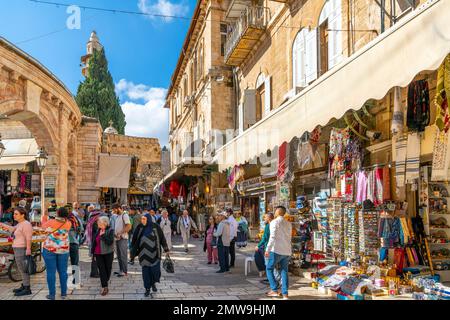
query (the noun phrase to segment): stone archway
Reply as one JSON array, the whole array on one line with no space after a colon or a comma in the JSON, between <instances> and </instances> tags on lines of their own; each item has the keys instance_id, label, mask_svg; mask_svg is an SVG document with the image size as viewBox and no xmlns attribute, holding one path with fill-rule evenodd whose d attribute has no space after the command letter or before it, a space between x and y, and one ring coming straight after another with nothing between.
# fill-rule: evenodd
<instances>
[{"instance_id":1,"label":"stone archway","mask_svg":"<svg viewBox=\"0 0 450 320\"><path fill-rule=\"evenodd\" d=\"M31 132L40 148L44 146L49 155L47 166L44 172L44 178L49 181L55 180L55 194L58 204L65 204L68 200L69 153L68 152L69 136L76 132L81 122L81 114L69 90L53 74L37 61L2 38L0 38L0 116L15 121L20 121Z\"/></svg>"}]
</instances>

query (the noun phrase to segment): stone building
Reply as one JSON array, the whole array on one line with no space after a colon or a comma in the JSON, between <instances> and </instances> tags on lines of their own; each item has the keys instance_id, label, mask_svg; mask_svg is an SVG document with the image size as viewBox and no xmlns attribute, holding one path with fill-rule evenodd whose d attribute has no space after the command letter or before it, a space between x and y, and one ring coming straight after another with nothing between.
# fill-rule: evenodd
<instances>
[{"instance_id":1,"label":"stone building","mask_svg":"<svg viewBox=\"0 0 450 320\"><path fill-rule=\"evenodd\" d=\"M204 207L208 202L208 191L220 186L211 185L211 181L220 181L211 177L217 174L217 170L210 166L212 158L212 152L219 145L223 145L226 140L226 129L233 129L235 121L232 108L234 95L233 91L231 67L227 66L224 61L225 39L227 28L224 19L228 1L208 0L199 0L197 4L174 72L172 76L166 99L166 107L170 109L169 116L169 137L171 164L172 171L168 173L159 185L163 183L167 185L172 181L182 182L196 208Z\"/></svg>"},{"instance_id":2,"label":"stone building","mask_svg":"<svg viewBox=\"0 0 450 320\"><path fill-rule=\"evenodd\" d=\"M122 157L128 161L128 171L122 172L123 183L126 187L126 194L136 196L151 195L154 186L161 177L161 150L158 140L153 138L143 138L118 135L114 128L106 128L105 133L97 119L82 116L78 107L71 93L57 77L36 60L10 43L6 39L0 38L0 133L7 150L4 157L0 157L0 198L2 209L16 205L20 198L27 198L30 202L34 195L41 195L45 192L44 206L48 206L51 199L55 199L60 206L73 201L84 203L100 203L104 190L99 185L99 175L102 171L102 157L106 154L111 157ZM44 148L49 156L43 173L44 191L40 179L40 173L35 160L37 148ZM87 55L82 58L85 68L93 51L102 47L94 31L87 45ZM114 167L108 174L113 178L116 173Z\"/></svg>"}]
</instances>

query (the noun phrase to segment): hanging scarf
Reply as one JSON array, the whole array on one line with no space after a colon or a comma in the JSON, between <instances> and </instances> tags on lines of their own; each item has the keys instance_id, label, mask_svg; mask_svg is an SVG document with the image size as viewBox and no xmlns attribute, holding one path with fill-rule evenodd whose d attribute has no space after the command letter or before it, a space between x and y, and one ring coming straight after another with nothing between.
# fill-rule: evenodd
<instances>
[{"instance_id":1,"label":"hanging scarf","mask_svg":"<svg viewBox=\"0 0 450 320\"><path fill-rule=\"evenodd\" d=\"M102 213L103 212L98 211L95 211L91 212L89 220L86 227L86 239L88 244L91 244L93 239L93 227Z\"/></svg>"},{"instance_id":2,"label":"hanging scarf","mask_svg":"<svg viewBox=\"0 0 450 320\"><path fill-rule=\"evenodd\" d=\"M284 179L285 174L287 166L288 148L288 144L287 142L283 142L279 148L278 153L278 166L277 177L279 181L283 181Z\"/></svg>"},{"instance_id":3,"label":"hanging scarf","mask_svg":"<svg viewBox=\"0 0 450 320\"><path fill-rule=\"evenodd\" d=\"M143 236L147 236L146 237L152 234L153 230L153 223L152 218L150 214L144 214L144 218L145 216L147 219L147 223L144 227L143 230Z\"/></svg>"},{"instance_id":4,"label":"hanging scarf","mask_svg":"<svg viewBox=\"0 0 450 320\"><path fill-rule=\"evenodd\" d=\"M420 135L416 132L408 134L408 138L406 154L406 173L405 177L407 183L411 183L415 181L414 180L419 178L420 158Z\"/></svg>"},{"instance_id":5,"label":"hanging scarf","mask_svg":"<svg viewBox=\"0 0 450 320\"><path fill-rule=\"evenodd\" d=\"M449 177L450 153L450 145L449 132L446 133L442 131L437 130L434 142L433 153L432 168L431 181L447 181Z\"/></svg>"},{"instance_id":6,"label":"hanging scarf","mask_svg":"<svg viewBox=\"0 0 450 320\"><path fill-rule=\"evenodd\" d=\"M395 145L396 158L395 159L395 172L396 184L397 188L402 188L405 184L406 159L407 149L407 135L402 135L397 138Z\"/></svg>"},{"instance_id":7,"label":"hanging scarf","mask_svg":"<svg viewBox=\"0 0 450 320\"><path fill-rule=\"evenodd\" d=\"M71 212L68 217L69 222L70 221L73 228L76 234L78 234L80 230L80 226L79 219Z\"/></svg>"},{"instance_id":8,"label":"hanging scarf","mask_svg":"<svg viewBox=\"0 0 450 320\"><path fill-rule=\"evenodd\" d=\"M408 105L407 120L407 124L410 130L415 130L421 132L425 130L425 127L429 125L430 119L430 110L429 97L428 82L425 80L418 80L410 84L408 88Z\"/></svg>"},{"instance_id":9,"label":"hanging scarf","mask_svg":"<svg viewBox=\"0 0 450 320\"><path fill-rule=\"evenodd\" d=\"M391 127L391 131L393 135L404 132L403 131L404 117L403 108L401 102L401 88L399 87L395 87L394 90L394 107L392 120Z\"/></svg>"},{"instance_id":10,"label":"hanging scarf","mask_svg":"<svg viewBox=\"0 0 450 320\"><path fill-rule=\"evenodd\" d=\"M444 61L438 69L436 90L435 101L434 101L437 108L436 113L436 125L440 131L448 132L450 128L450 119L448 101L448 97L450 97L450 55L447 56Z\"/></svg>"}]
</instances>

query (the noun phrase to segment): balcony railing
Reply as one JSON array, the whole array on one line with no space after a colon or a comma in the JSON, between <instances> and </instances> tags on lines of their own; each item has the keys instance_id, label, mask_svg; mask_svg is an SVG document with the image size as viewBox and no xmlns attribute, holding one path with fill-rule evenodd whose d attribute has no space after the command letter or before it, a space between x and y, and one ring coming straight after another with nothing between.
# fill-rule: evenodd
<instances>
[{"instance_id":1,"label":"balcony railing","mask_svg":"<svg viewBox=\"0 0 450 320\"><path fill-rule=\"evenodd\" d=\"M249 6L244 9L239 17L231 26L231 30L227 35L225 46L225 60L228 62L230 58L235 58L233 56L236 50L244 52L237 53L240 59L245 59L246 56L251 49L260 38L267 26L270 16L270 12L269 8L257 6Z\"/></svg>"}]
</instances>

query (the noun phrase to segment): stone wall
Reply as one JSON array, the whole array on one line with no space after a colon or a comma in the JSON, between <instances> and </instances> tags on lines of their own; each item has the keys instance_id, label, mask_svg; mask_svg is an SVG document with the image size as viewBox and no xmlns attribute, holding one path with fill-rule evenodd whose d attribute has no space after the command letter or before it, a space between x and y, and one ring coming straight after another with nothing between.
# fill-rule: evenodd
<instances>
[{"instance_id":1,"label":"stone wall","mask_svg":"<svg viewBox=\"0 0 450 320\"><path fill-rule=\"evenodd\" d=\"M135 176L132 182L135 186L144 187L147 191L151 193L155 184L162 178L161 167L161 149L158 138L151 138L135 137L116 134L103 134L102 152L124 155L135 156L139 159L137 171L136 169L137 176Z\"/></svg>"},{"instance_id":2,"label":"stone wall","mask_svg":"<svg viewBox=\"0 0 450 320\"><path fill-rule=\"evenodd\" d=\"M95 119L83 117L82 124L78 133L78 146L77 151L78 174L79 176L77 189L77 201L83 203L98 203L100 195L100 189L95 187L98 171L98 156L101 151L102 133L102 129L100 123Z\"/></svg>"}]
</instances>

